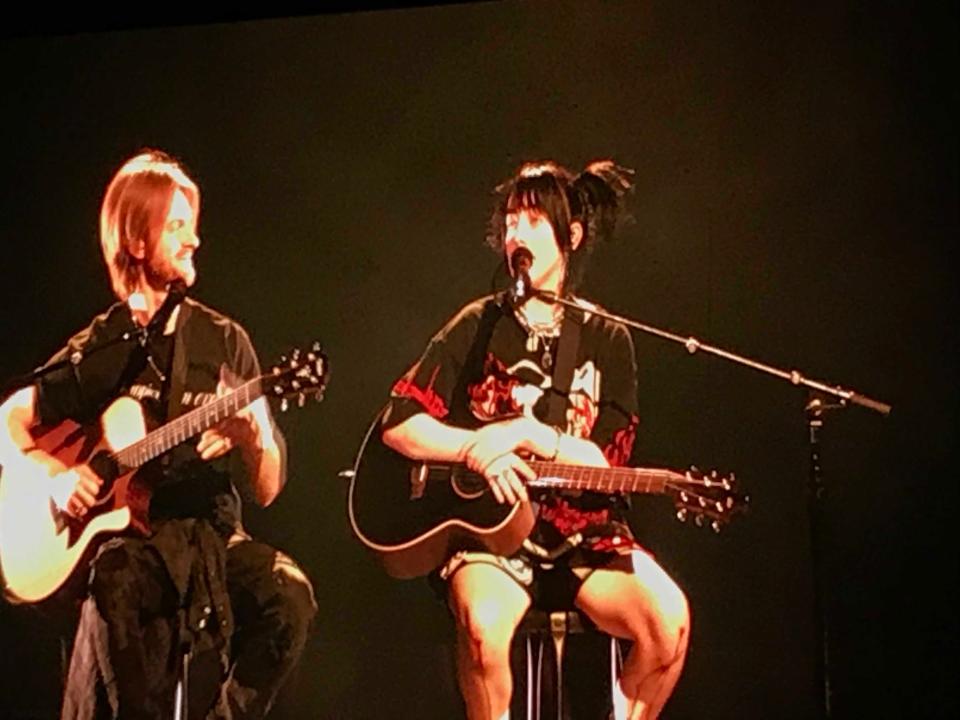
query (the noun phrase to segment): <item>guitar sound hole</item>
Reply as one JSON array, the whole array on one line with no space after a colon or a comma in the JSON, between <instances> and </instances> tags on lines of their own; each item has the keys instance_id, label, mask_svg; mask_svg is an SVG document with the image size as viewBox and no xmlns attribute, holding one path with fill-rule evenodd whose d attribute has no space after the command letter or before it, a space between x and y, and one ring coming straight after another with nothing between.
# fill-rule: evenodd
<instances>
[{"instance_id":1,"label":"guitar sound hole","mask_svg":"<svg viewBox=\"0 0 960 720\"><path fill-rule=\"evenodd\" d=\"M454 472L450 479L452 488L455 493L462 498L468 500L478 498L484 494L488 488L488 482L481 476L473 473L463 472Z\"/></svg>"}]
</instances>

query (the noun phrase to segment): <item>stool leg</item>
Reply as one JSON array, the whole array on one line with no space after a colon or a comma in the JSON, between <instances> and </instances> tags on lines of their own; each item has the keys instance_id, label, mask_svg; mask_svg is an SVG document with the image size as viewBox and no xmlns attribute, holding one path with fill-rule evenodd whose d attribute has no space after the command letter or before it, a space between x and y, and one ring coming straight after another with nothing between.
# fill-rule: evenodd
<instances>
[{"instance_id":1,"label":"stool leg","mask_svg":"<svg viewBox=\"0 0 960 720\"><path fill-rule=\"evenodd\" d=\"M534 680L533 657L532 644L534 640L528 635L525 639L527 679L526 689L527 693L526 714L527 720L537 720L534 714Z\"/></svg>"},{"instance_id":2,"label":"stool leg","mask_svg":"<svg viewBox=\"0 0 960 720\"><path fill-rule=\"evenodd\" d=\"M174 720L188 720L188 692L189 672L190 652L186 651L182 655L180 674L176 687L175 696Z\"/></svg>"},{"instance_id":3,"label":"stool leg","mask_svg":"<svg viewBox=\"0 0 960 720\"><path fill-rule=\"evenodd\" d=\"M563 694L562 667L564 642L567 630L567 612L554 612L550 614L551 633L554 644L556 660L556 674L555 691L557 710L557 720L563 720Z\"/></svg>"},{"instance_id":4,"label":"stool leg","mask_svg":"<svg viewBox=\"0 0 960 720\"><path fill-rule=\"evenodd\" d=\"M538 646L537 665L535 681L535 720L541 720L542 711L543 691L543 665L545 650L545 643L541 637L538 641Z\"/></svg>"}]
</instances>

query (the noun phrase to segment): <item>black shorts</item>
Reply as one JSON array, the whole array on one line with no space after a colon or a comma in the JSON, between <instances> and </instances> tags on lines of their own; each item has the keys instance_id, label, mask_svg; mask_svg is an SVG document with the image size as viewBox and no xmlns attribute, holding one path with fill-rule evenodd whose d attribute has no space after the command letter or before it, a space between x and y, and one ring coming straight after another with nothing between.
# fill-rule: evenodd
<instances>
[{"instance_id":1,"label":"black shorts","mask_svg":"<svg viewBox=\"0 0 960 720\"><path fill-rule=\"evenodd\" d=\"M456 553L430 577L434 589L446 600L448 580L460 569L468 564L479 563L491 565L503 571L529 594L533 606L547 611L571 609L582 584L595 569L613 569L631 572L629 553L644 549L634 540L627 524L615 523L615 533L606 532L600 537L585 538L578 533L568 538L560 546L547 550L528 539L516 553L508 557L480 550L463 550Z\"/></svg>"}]
</instances>

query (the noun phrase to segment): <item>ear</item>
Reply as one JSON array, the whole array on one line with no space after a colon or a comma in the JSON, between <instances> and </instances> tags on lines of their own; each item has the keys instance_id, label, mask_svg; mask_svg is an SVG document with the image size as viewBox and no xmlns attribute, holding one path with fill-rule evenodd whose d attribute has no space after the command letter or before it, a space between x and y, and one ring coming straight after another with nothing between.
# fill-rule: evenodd
<instances>
[{"instance_id":1,"label":"ear","mask_svg":"<svg viewBox=\"0 0 960 720\"><path fill-rule=\"evenodd\" d=\"M583 225L580 221L576 220L571 222L570 227L570 243L571 251L576 251L582 242L584 237L584 230Z\"/></svg>"}]
</instances>

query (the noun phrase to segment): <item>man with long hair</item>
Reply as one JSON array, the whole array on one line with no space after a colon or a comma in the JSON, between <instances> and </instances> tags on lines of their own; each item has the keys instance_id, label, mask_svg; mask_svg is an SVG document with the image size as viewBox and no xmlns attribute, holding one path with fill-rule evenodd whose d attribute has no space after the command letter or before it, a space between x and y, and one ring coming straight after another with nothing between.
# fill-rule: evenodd
<instances>
[{"instance_id":1,"label":"man with long hair","mask_svg":"<svg viewBox=\"0 0 960 720\"><path fill-rule=\"evenodd\" d=\"M285 554L250 538L242 525L240 490L264 507L276 498L285 481L286 446L262 397L201 434L198 441L182 443L153 462L147 527L108 540L99 549L92 567L71 659L62 712L64 720L100 718L171 718L174 714L175 691L184 652L201 668L205 662L219 680L212 692L191 685L190 707L212 718L261 718L267 713L281 685L300 657L316 608L310 581ZM179 162L162 152L150 149L125 162L109 183L100 212L100 240L116 302L51 358L52 372L12 394L0 407L0 462L34 469L37 482L46 482L58 510L79 522L94 511L106 488L103 477L87 463L70 467L35 443L36 430L72 421L104 434L157 428L261 373L257 356L244 328L224 315L181 294L195 282L200 191Z\"/></svg>"}]
</instances>

